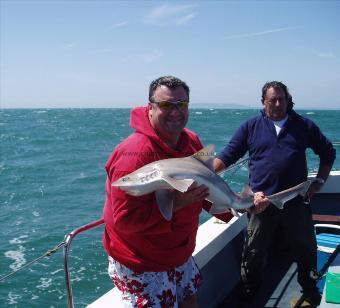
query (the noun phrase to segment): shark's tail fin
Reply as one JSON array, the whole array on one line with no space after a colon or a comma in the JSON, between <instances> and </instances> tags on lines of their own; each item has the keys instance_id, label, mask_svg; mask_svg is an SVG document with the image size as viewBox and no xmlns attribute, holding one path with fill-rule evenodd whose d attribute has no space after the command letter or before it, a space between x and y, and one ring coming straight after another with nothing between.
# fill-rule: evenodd
<instances>
[{"instance_id":1,"label":"shark's tail fin","mask_svg":"<svg viewBox=\"0 0 340 308\"><path fill-rule=\"evenodd\" d=\"M286 201L284 200L280 201L282 200L271 200L271 203L275 205L277 208L282 210L284 207L284 205Z\"/></svg>"},{"instance_id":2,"label":"shark's tail fin","mask_svg":"<svg viewBox=\"0 0 340 308\"><path fill-rule=\"evenodd\" d=\"M272 204L274 204L277 208L282 209L283 209L286 202L294 198L299 195L303 197L305 197L308 190L312 181L308 180L306 181L301 183L293 187L277 193L270 196L268 196L268 198Z\"/></svg>"},{"instance_id":3,"label":"shark's tail fin","mask_svg":"<svg viewBox=\"0 0 340 308\"><path fill-rule=\"evenodd\" d=\"M305 183L304 187L300 192L299 194L303 197L306 197L306 195L311 185L314 181L315 180L308 180L303 183Z\"/></svg>"}]
</instances>

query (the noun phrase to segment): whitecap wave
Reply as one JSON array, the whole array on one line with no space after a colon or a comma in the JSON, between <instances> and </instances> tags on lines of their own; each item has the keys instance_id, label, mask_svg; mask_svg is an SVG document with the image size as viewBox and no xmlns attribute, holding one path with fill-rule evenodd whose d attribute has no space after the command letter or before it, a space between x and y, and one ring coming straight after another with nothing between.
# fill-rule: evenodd
<instances>
[{"instance_id":1,"label":"whitecap wave","mask_svg":"<svg viewBox=\"0 0 340 308\"><path fill-rule=\"evenodd\" d=\"M16 301L22 297L18 294L14 294L16 293L9 292L8 295L8 304L11 305L19 303Z\"/></svg>"},{"instance_id":2,"label":"whitecap wave","mask_svg":"<svg viewBox=\"0 0 340 308\"><path fill-rule=\"evenodd\" d=\"M9 268L10 267L13 271L15 271L24 265L26 262L24 251L25 250L22 246L18 246L20 250L13 251L15 250L10 251L6 251L5 254L6 257L11 259L14 260L14 263L10 264Z\"/></svg>"},{"instance_id":3,"label":"whitecap wave","mask_svg":"<svg viewBox=\"0 0 340 308\"><path fill-rule=\"evenodd\" d=\"M86 270L86 268L84 267L80 267L80 269L76 272L79 273L80 273Z\"/></svg>"},{"instance_id":4,"label":"whitecap wave","mask_svg":"<svg viewBox=\"0 0 340 308\"><path fill-rule=\"evenodd\" d=\"M43 278L43 277L39 279L40 283L40 284L35 287L42 290L44 289L47 289L52 283L52 278Z\"/></svg>"},{"instance_id":5,"label":"whitecap wave","mask_svg":"<svg viewBox=\"0 0 340 308\"><path fill-rule=\"evenodd\" d=\"M21 220L21 218L15 222L15 226L19 226L23 224L23 220Z\"/></svg>"},{"instance_id":6,"label":"whitecap wave","mask_svg":"<svg viewBox=\"0 0 340 308\"><path fill-rule=\"evenodd\" d=\"M55 271L51 272L51 275L54 275L61 271L63 271L63 269L61 268Z\"/></svg>"},{"instance_id":7,"label":"whitecap wave","mask_svg":"<svg viewBox=\"0 0 340 308\"><path fill-rule=\"evenodd\" d=\"M24 239L28 238L28 235L22 235L16 238L14 238L10 240L9 241L10 244L22 244L27 242L22 239Z\"/></svg>"},{"instance_id":8,"label":"whitecap wave","mask_svg":"<svg viewBox=\"0 0 340 308\"><path fill-rule=\"evenodd\" d=\"M38 211L34 211L32 212L33 216L38 217L40 216L40 213Z\"/></svg>"}]
</instances>

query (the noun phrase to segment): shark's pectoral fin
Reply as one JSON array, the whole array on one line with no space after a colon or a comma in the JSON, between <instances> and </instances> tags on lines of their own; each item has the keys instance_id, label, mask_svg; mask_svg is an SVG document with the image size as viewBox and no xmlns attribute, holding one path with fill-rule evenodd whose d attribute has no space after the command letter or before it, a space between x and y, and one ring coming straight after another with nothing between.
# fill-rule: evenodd
<instances>
[{"instance_id":1,"label":"shark's pectoral fin","mask_svg":"<svg viewBox=\"0 0 340 308\"><path fill-rule=\"evenodd\" d=\"M159 207L161 213L166 220L169 221L171 220L173 212L173 205L174 195L172 191L170 190L164 189L160 189L162 190L157 190L155 193L156 197L156 201Z\"/></svg>"},{"instance_id":2,"label":"shark's pectoral fin","mask_svg":"<svg viewBox=\"0 0 340 308\"><path fill-rule=\"evenodd\" d=\"M163 180L169 184L172 188L181 192L186 192L190 186L191 186L194 181L193 179L176 179L168 177L163 177Z\"/></svg>"},{"instance_id":3,"label":"shark's pectoral fin","mask_svg":"<svg viewBox=\"0 0 340 308\"><path fill-rule=\"evenodd\" d=\"M221 214L230 212L230 208L226 206L222 205L221 207L221 204L215 205L217 204L213 203L212 204L209 210L209 213L213 215L216 214Z\"/></svg>"}]
</instances>

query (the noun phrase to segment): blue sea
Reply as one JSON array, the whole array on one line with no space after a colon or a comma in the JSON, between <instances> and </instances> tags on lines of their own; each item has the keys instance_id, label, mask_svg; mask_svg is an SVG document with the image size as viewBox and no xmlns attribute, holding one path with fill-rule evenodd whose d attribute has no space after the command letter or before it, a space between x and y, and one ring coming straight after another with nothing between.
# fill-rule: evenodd
<instances>
[{"instance_id":1,"label":"blue sea","mask_svg":"<svg viewBox=\"0 0 340 308\"><path fill-rule=\"evenodd\" d=\"M1 143L0 156L0 204L1 208L0 223L0 276L6 275L45 253L63 240L65 235L80 226L101 218L105 194L104 190L105 174L104 165L113 148L132 132L129 126L129 109L5 109L0 111L0 139ZM62 249L51 256L43 259L0 284L0 307L66 307L66 297ZM113 287L107 273L106 255L101 243L102 226L98 228L81 234L74 239L70 258L73 293L76 307L84 307ZM188 127L198 133L204 144L215 144L217 151L221 150L241 123L250 117L258 114L259 110L231 109L192 109ZM299 113L310 118L317 123L327 137L335 143L339 154L340 134L340 111L300 110ZM247 168L232 169L223 176L234 190L239 191L247 180ZM307 151L309 171L317 171L318 160L312 152ZM333 168L340 171L340 161L338 157ZM202 214L201 222L207 220L209 214Z\"/></svg>"}]
</instances>

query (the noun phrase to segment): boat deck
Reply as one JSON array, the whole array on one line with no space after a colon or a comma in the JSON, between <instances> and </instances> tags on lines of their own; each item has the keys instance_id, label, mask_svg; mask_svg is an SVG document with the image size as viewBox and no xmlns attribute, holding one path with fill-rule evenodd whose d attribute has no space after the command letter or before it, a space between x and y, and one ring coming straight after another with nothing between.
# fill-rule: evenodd
<instances>
[{"instance_id":1,"label":"boat deck","mask_svg":"<svg viewBox=\"0 0 340 308\"><path fill-rule=\"evenodd\" d=\"M252 308L263 307L293 307L301 295L300 288L297 282L297 270L296 265L291 258L288 250L276 250L275 254L274 254L267 259L270 260L266 266L263 279L263 282L254 302L251 306ZM225 300L219 306L219 308L227 308L238 307L242 296L241 288L238 284Z\"/></svg>"},{"instance_id":2,"label":"boat deck","mask_svg":"<svg viewBox=\"0 0 340 308\"><path fill-rule=\"evenodd\" d=\"M273 307L294 307L301 296L301 288L297 281L297 267L291 256L288 248L286 247L281 248L277 247L273 249L274 253L267 258L269 260L265 269L263 282L259 291L250 308ZM242 296L241 286L237 285L223 302L217 307L222 308L230 308L239 307ZM318 271L320 271L330 256L330 252L318 251ZM330 247L335 248L340 241L340 235L332 235L333 239ZM324 290L325 278L318 281L318 287L321 292ZM324 237L321 233L318 237L318 246L325 243L324 241ZM320 307L327 307L330 305L326 302L324 297ZM305 302L300 307L313 307L306 302ZM340 256L338 253L336 262L340 264ZM340 305L331 305L331 307L339 307Z\"/></svg>"}]
</instances>

